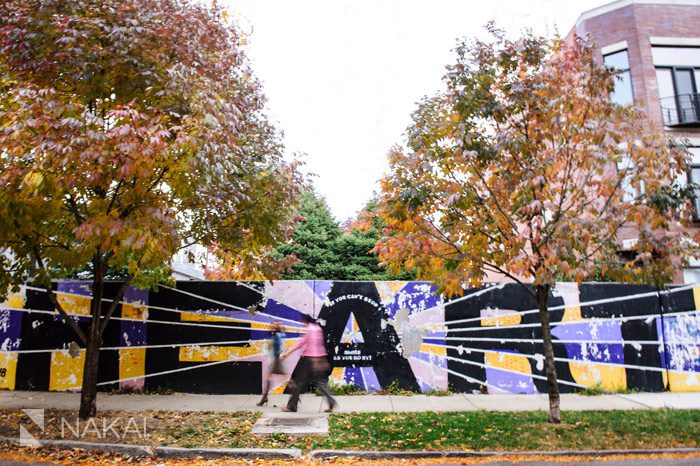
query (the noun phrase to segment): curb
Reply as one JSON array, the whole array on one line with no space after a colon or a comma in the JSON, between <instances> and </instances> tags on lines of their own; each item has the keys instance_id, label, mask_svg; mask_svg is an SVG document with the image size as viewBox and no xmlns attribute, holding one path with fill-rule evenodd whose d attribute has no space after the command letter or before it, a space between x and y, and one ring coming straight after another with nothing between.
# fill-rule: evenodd
<instances>
[{"instance_id":1,"label":"curb","mask_svg":"<svg viewBox=\"0 0 700 466\"><path fill-rule=\"evenodd\" d=\"M193 448L171 447L155 447L155 456L161 458L194 458L198 457L207 458L218 458L227 457L241 459L294 459L303 457L300 449L264 449L212 448Z\"/></svg>"},{"instance_id":2,"label":"curb","mask_svg":"<svg viewBox=\"0 0 700 466\"><path fill-rule=\"evenodd\" d=\"M633 455L675 453L700 453L700 448L672 448L649 450L640 449L628 450L571 450L549 451L374 451L352 450L314 450L308 453L306 457L319 459L340 458L383 459L404 459L437 458L499 457L520 455L533 456L596 456L601 457L617 455Z\"/></svg>"},{"instance_id":3,"label":"curb","mask_svg":"<svg viewBox=\"0 0 700 466\"><path fill-rule=\"evenodd\" d=\"M90 450L120 454L127 456L138 457L181 458L223 458L227 457L241 459L297 459L302 457L301 449L254 449L222 448L192 448L170 447L155 447L139 445L117 444L100 443L79 441L46 439L40 441L40 446L61 449L77 449ZM19 438L0 437L0 443L8 443L19 445Z\"/></svg>"},{"instance_id":4,"label":"curb","mask_svg":"<svg viewBox=\"0 0 700 466\"><path fill-rule=\"evenodd\" d=\"M446 453L461 453L459 452L423 451L374 451L352 450L313 450L306 455L307 457L320 459L341 458L381 459L408 459L431 458L442 458L460 456L469 456L466 451L464 455L447 456Z\"/></svg>"},{"instance_id":5,"label":"curb","mask_svg":"<svg viewBox=\"0 0 700 466\"><path fill-rule=\"evenodd\" d=\"M48 447L60 449L74 449L95 450L104 452L121 454L127 456L139 457L146 456L154 456L155 453L153 447L138 445L98 443L78 441L45 439L40 441L41 447ZM20 444L19 438L0 437L0 442L9 443L16 445Z\"/></svg>"},{"instance_id":6,"label":"curb","mask_svg":"<svg viewBox=\"0 0 700 466\"><path fill-rule=\"evenodd\" d=\"M60 449L75 449L92 450L120 454L133 457L182 458L205 458L262 459L298 459L303 457L319 459L342 458L377 459L459 458L521 456L554 456L565 457L588 456L603 457L617 455L647 455L671 453L700 453L700 448L678 448L649 450L641 449L619 450L570 450L548 451L420 451L378 451L356 450L313 450L303 456L301 449L192 448L172 447L154 447L139 445L113 444L63 440L40 440L41 446ZM19 444L19 438L0 437L0 443Z\"/></svg>"},{"instance_id":7,"label":"curb","mask_svg":"<svg viewBox=\"0 0 700 466\"><path fill-rule=\"evenodd\" d=\"M139 457L144 456L153 456L153 448L146 446L135 445L113 444L97 443L77 441L55 440L44 440L46 441L41 441L42 445L55 448L64 449L73 449L96 450L104 452L121 454L127 456Z\"/></svg>"}]
</instances>

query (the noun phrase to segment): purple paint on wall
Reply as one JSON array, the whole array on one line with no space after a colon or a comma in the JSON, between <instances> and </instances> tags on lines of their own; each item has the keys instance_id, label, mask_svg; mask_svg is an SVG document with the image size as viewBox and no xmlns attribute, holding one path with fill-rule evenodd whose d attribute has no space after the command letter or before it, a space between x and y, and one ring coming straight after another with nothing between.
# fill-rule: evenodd
<instances>
[{"instance_id":1,"label":"purple paint on wall","mask_svg":"<svg viewBox=\"0 0 700 466\"><path fill-rule=\"evenodd\" d=\"M251 340L269 340L271 337L271 332L267 330L251 330ZM285 328L284 337L286 339L300 338L303 334L302 333L292 332L289 331L289 328Z\"/></svg>"},{"instance_id":2,"label":"purple paint on wall","mask_svg":"<svg viewBox=\"0 0 700 466\"><path fill-rule=\"evenodd\" d=\"M533 381L532 377L524 374L519 374L492 367L486 366L486 375L489 393L493 393L504 392L518 394L534 394L538 393Z\"/></svg>"},{"instance_id":3,"label":"purple paint on wall","mask_svg":"<svg viewBox=\"0 0 700 466\"><path fill-rule=\"evenodd\" d=\"M145 322L135 321L123 321L121 323L120 341L122 346L142 346L147 344L147 333L146 335L147 326ZM126 291L124 297L124 301L129 303L140 304L147 306L149 301L149 296L148 291L140 290L130 287Z\"/></svg>"},{"instance_id":4,"label":"purple paint on wall","mask_svg":"<svg viewBox=\"0 0 700 466\"><path fill-rule=\"evenodd\" d=\"M23 313L19 311L15 311L4 309L0 311L0 350L7 351L19 349L21 338L21 330Z\"/></svg>"},{"instance_id":5,"label":"purple paint on wall","mask_svg":"<svg viewBox=\"0 0 700 466\"><path fill-rule=\"evenodd\" d=\"M518 394L534 394L539 393L535 385L531 375L518 373L486 365L486 377L489 393L498 393L502 392ZM517 355L522 353L516 351L509 351L500 349L499 352Z\"/></svg>"},{"instance_id":6,"label":"purple paint on wall","mask_svg":"<svg viewBox=\"0 0 700 466\"><path fill-rule=\"evenodd\" d=\"M322 300L325 300L333 285L333 281L322 280L317 281L307 281L307 284L313 289L316 296Z\"/></svg>"},{"instance_id":7,"label":"purple paint on wall","mask_svg":"<svg viewBox=\"0 0 700 466\"><path fill-rule=\"evenodd\" d=\"M57 283L56 290L59 292L75 294L88 297L92 296L92 292L91 283L83 281L62 281Z\"/></svg>"},{"instance_id":8,"label":"purple paint on wall","mask_svg":"<svg viewBox=\"0 0 700 466\"><path fill-rule=\"evenodd\" d=\"M409 316L434 307L441 303L441 298L435 294L437 287L425 282L408 282L403 288L394 295L393 301L387 304L386 307L390 318L393 318L398 310L404 308L409 309Z\"/></svg>"},{"instance_id":9,"label":"purple paint on wall","mask_svg":"<svg viewBox=\"0 0 700 466\"><path fill-rule=\"evenodd\" d=\"M666 351L662 360L668 359L668 369L680 371L691 371L700 372L700 315L696 314L688 314L688 315L664 317L664 339Z\"/></svg>"},{"instance_id":10,"label":"purple paint on wall","mask_svg":"<svg viewBox=\"0 0 700 466\"><path fill-rule=\"evenodd\" d=\"M373 367L346 367L344 371L344 382L349 384L351 383L370 392L379 391L381 387Z\"/></svg>"},{"instance_id":11,"label":"purple paint on wall","mask_svg":"<svg viewBox=\"0 0 700 466\"><path fill-rule=\"evenodd\" d=\"M443 357L439 357L421 352L413 352L410 357L424 361L436 367L444 369L448 369L447 359Z\"/></svg>"},{"instance_id":12,"label":"purple paint on wall","mask_svg":"<svg viewBox=\"0 0 700 466\"><path fill-rule=\"evenodd\" d=\"M302 313L295 309L272 299L268 299L265 309L265 313L270 314L276 317L293 320L299 322L301 317ZM270 322L276 319L270 318L266 316L256 315L255 321ZM283 321L283 325L288 324Z\"/></svg>"},{"instance_id":13,"label":"purple paint on wall","mask_svg":"<svg viewBox=\"0 0 700 466\"><path fill-rule=\"evenodd\" d=\"M258 314L252 315L247 311L219 309L215 309L209 310L203 309L188 311L189 312L211 316L224 317L234 319L239 319L243 321L269 324L278 319L287 319L299 322L302 313L284 304L278 302L272 299L269 299L264 310L267 315ZM290 322L282 321L285 331L286 338L298 338L303 333L291 331L301 329L300 323L296 326ZM250 340L266 340L270 338L270 332L267 330L261 330L251 329ZM245 326L247 322L231 322L231 325Z\"/></svg>"},{"instance_id":14,"label":"purple paint on wall","mask_svg":"<svg viewBox=\"0 0 700 466\"><path fill-rule=\"evenodd\" d=\"M579 321L559 323L552 330L552 335L561 340L572 340L583 341L587 343L567 343L563 344L570 359L624 364L624 347L620 321ZM620 341L620 344L594 343L597 341Z\"/></svg>"}]
</instances>

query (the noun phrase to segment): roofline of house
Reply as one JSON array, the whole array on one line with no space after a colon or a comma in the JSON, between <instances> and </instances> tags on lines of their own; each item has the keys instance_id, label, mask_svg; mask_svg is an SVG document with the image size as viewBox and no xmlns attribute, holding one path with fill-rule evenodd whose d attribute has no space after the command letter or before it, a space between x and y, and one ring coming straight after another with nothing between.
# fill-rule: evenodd
<instances>
[{"instance_id":1,"label":"roofline of house","mask_svg":"<svg viewBox=\"0 0 700 466\"><path fill-rule=\"evenodd\" d=\"M617 0L583 12L579 17L575 23L577 28L583 20L584 21L610 12L619 9L636 4L647 4L670 5L677 5L700 6L700 0Z\"/></svg>"}]
</instances>

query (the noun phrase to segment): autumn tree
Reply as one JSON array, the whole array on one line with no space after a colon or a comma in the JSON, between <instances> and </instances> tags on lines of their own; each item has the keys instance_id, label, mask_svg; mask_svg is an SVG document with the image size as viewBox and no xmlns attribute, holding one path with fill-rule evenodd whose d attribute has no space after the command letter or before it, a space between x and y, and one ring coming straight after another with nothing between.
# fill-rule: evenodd
<instances>
[{"instance_id":1,"label":"autumn tree","mask_svg":"<svg viewBox=\"0 0 700 466\"><path fill-rule=\"evenodd\" d=\"M493 41L465 41L456 48L457 59L445 76L446 91L420 102L408 132L407 149L395 148L390 155L390 172L382 181L380 216L387 224L387 233L375 249L382 261L394 268L417 268L419 278L435 280L446 295L462 295L466 286L479 286L489 274L498 274L522 285L537 303L543 340L551 422L560 422L559 396L547 301L558 277L569 277L580 282L595 273L625 281L662 283L671 280L675 260L689 251L686 231L676 225L688 217L687 189L673 183L686 168L686 151L670 142L639 108L618 106L610 101L616 72L601 65L592 45L578 38L568 43L527 35L513 42L490 25ZM635 239L623 259L619 254L622 236Z\"/></svg>"},{"instance_id":2,"label":"autumn tree","mask_svg":"<svg viewBox=\"0 0 700 466\"><path fill-rule=\"evenodd\" d=\"M343 267L343 275L344 279L377 281L378 280L415 280L415 270L401 270L395 273L380 264L376 255L371 252L381 237L384 230L384 223L377 215L377 204L375 200L371 200L358 212L354 218L348 220L342 227L344 233L335 241L334 248Z\"/></svg>"},{"instance_id":3,"label":"autumn tree","mask_svg":"<svg viewBox=\"0 0 700 466\"><path fill-rule=\"evenodd\" d=\"M284 241L289 229L284 228L299 194L301 178L295 163L284 162L278 135L263 113L264 98L241 47L241 36L220 8L179 0L83 0L69 1L7 0L0 3L0 199L0 249L6 250L0 262L0 290L31 280L46 287L51 301L86 353L79 415L83 418L95 415L98 358L103 332L122 301L127 286L150 287L169 275L166 265L175 252L188 243L209 244L215 242L230 251L245 251ZM65 312L52 289L52 281L86 268L92 278L91 320L84 325ZM123 283L111 300L104 296L104 281L107 270L125 271Z\"/></svg>"}]
</instances>

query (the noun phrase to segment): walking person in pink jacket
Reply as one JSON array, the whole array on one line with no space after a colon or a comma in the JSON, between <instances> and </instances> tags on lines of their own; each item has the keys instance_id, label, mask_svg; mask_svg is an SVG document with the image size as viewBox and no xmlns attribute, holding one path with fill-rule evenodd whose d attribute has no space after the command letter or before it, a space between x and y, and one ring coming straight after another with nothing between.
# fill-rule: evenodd
<instances>
[{"instance_id":1,"label":"walking person in pink jacket","mask_svg":"<svg viewBox=\"0 0 700 466\"><path fill-rule=\"evenodd\" d=\"M282 410L288 412L296 412L300 395L312 382L316 385L325 397L329 406L325 411L330 412L335 408L336 402L329 390L327 379L330 368L325 347L323 330L309 315L303 314L300 321L306 326L306 333L292 348L281 355L282 360L298 349L303 351L296 370L298 375L288 382L291 394L287 406Z\"/></svg>"}]
</instances>

